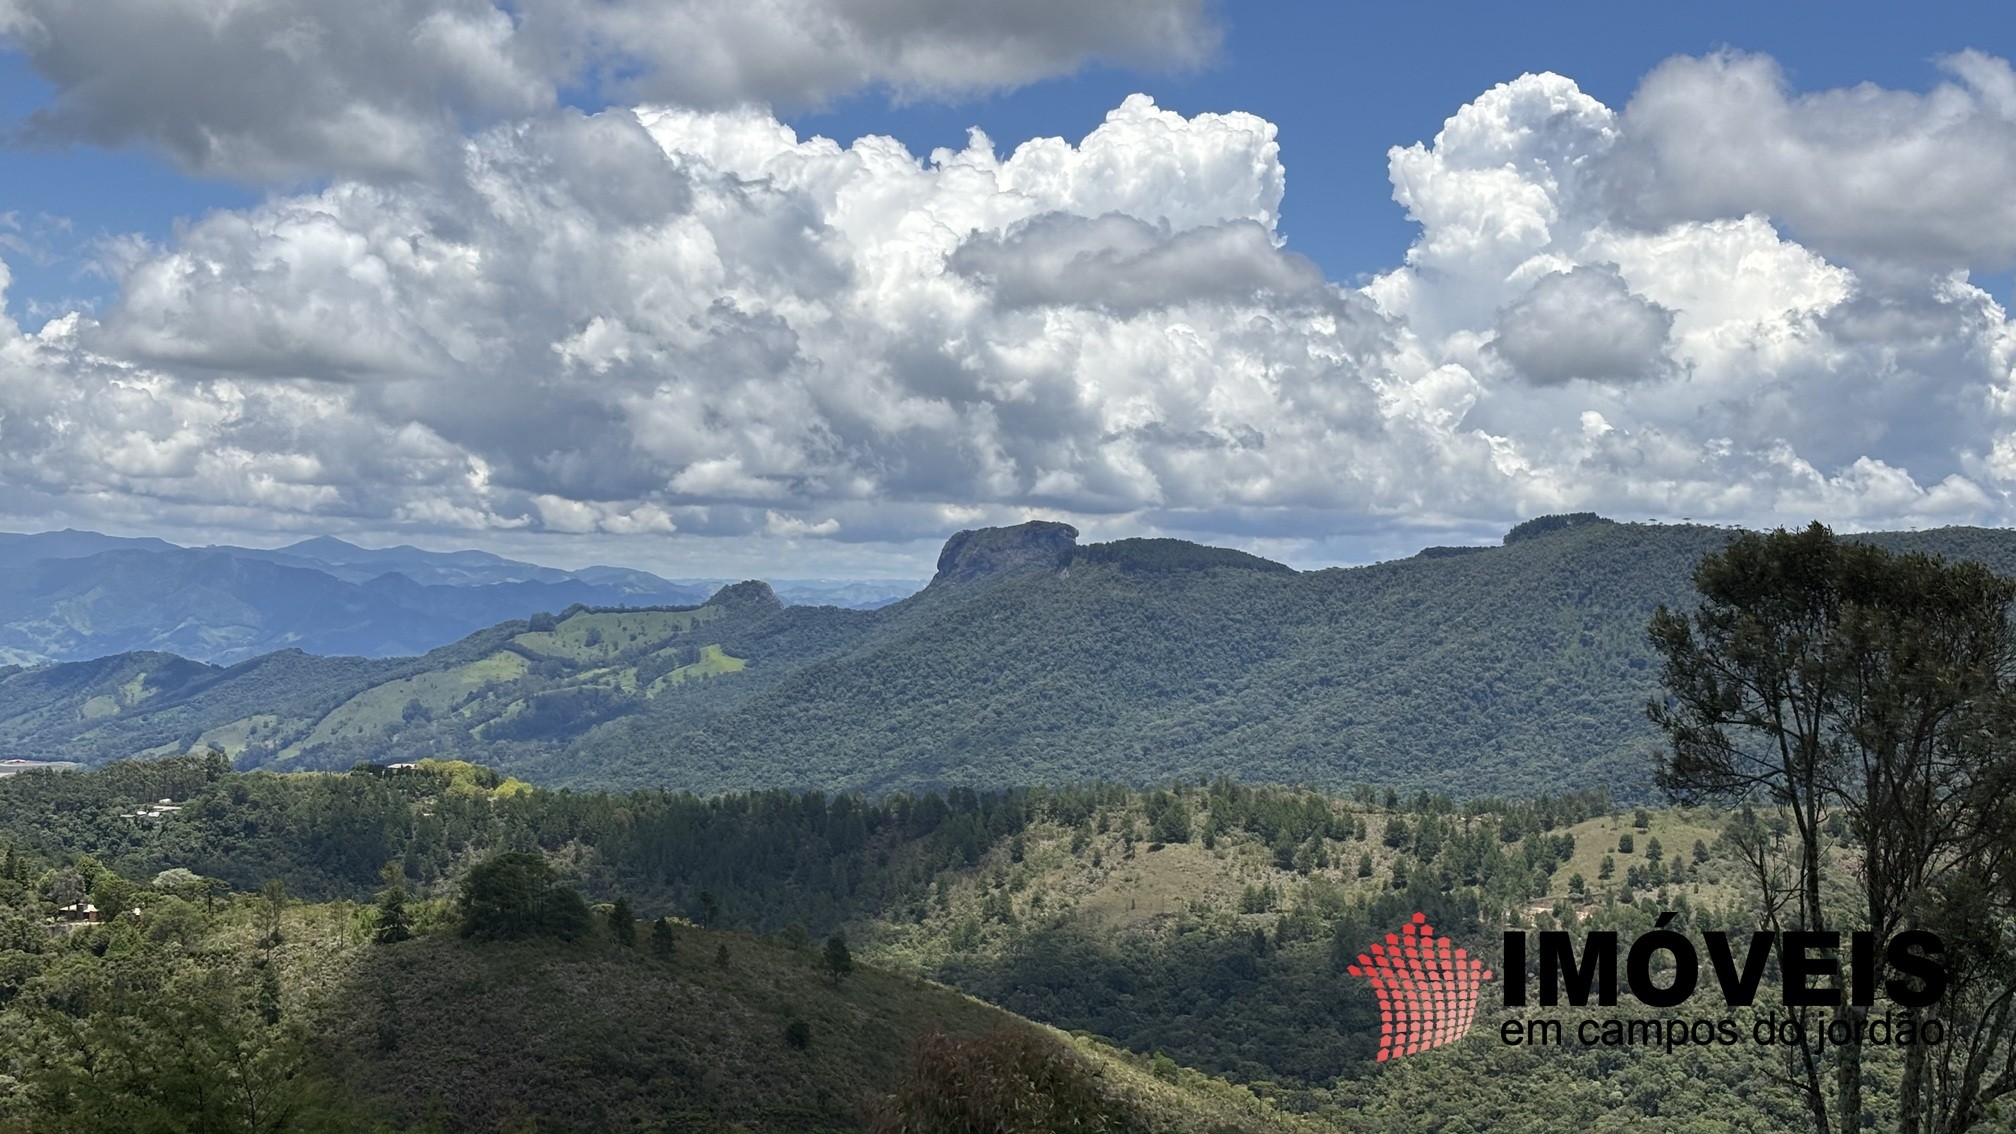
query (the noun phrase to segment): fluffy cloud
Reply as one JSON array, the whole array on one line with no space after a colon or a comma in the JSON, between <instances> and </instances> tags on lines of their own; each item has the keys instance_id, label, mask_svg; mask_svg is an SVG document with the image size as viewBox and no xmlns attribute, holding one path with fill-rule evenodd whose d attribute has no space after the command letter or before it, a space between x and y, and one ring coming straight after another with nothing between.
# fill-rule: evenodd
<instances>
[{"instance_id":1,"label":"fluffy cloud","mask_svg":"<svg viewBox=\"0 0 2016 1134\"><path fill-rule=\"evenodd\" d=\"M1969 50L1940 61L1952 79L1927 93L1886 90L1869 84L1802 95L1792 93L1781 70L1769 57L1728 53L1702 58L1675 58L1649 74L1631 101L1620 124L1629 149L1614 171L1619 207L1642 223L1668 223L1754 213L1771 214L1801 240L1828 257L1906 261L1931 269L2002 269L2016 262L2016 154L2016 75L2008 61Z\"/></svg>"},{"instance_id":2,"label":"fluffy cloud","mask_svg":"<svg viewBox=\"0 0 2016 1134\"><path fill-rule=\"evenodd\" d=\"M1667 366L1667 339L1674 320L1671 312L1631 292L1622 277L1608 267L1582 266L1541 277L1525 294L1500 311L1491 348L1529 379L1541 383L1558 383L1578 379L1619 382L1657 377Z\"/></svg>"},{"instance_id":3,"label":"fluffy cloud","mask_svg":"<svg viewBox=\"0 0 2016 1134\"><path fill-rule=\"evenodd\" d=\"M1267 228L1256 222L1232 222L1173 234L1119 212L1092 219L1052 212L1017 225L1012 232L969 239L950 257L949 268L988 287L999 302L1010 307L1076 306L1100 308L1121 315L1209 300L1234 300L1316 293L1324 282L1313 264L1279 253Z\"/></svg>"},{"instance_id":4,"label":"fluffy cloud","mask_svg":"<svg viewBox=\"0 0 2016 1134\"><path fill-rule=\"evenodd\" d=\"M1405 267L1378 278L1366 289L1429 361L1462 372L1476 384L1464 424L1492 439L1507 477L1505 489L1528 513L1570 506L1757 522L1819 516L1851 525L2008 519L2007 478L1992 456L2006 449L2016 339L2004 310L1954 266L1928 267L1919 255L1882 258L1871 241L1848 265L1788 238L1761 201L1737 193L1698 219L1668 219L1649 209L1638 181L1658 130L1639 126L1639 108L1675 73L1749 62L1724 58L1668 63L1621 116L1556 76L1529 76L1490 91L1453 117L1434 141L1393 151L1394 195L1424 227ZM1698 146L1668 150L1667 160L1683 164Z\"/></svg>"},{"instance_id":5,"label":"fluffy cloud","mask_svg":"<svg viewBox=\"0 0 2016 1134\"><path fill-rule=\"evenodd\" d=\"M1218 35L1202 0L1030 0L1006 5L983 0L783 0L754 4L733 0L256 0L221 5L204 0L0 0L0 31L55 88L54 102L25 125L43 139L158 146L191 171L264 180L342 174L380 178L431 173L443 153L453 153L462 128L549 109L561 88L586 88L612 98L716 107L745 103L812 104L871 85L911 96L963 94L1011 87L1099 60L1181 66L1201 61Z\"/></svg>"},{"instance_id":6,"label":"fluffy cloud","mask_svg":"<svg viewBox=\"0 0 2016 1134\"><path fill-rule=\"evenodd\" d=\"M1672 63L1620 114L1555 75L1528 76L1484 93L1431 140L1391 153L1395 198L1422 227L1406 263L1353 290L1325 281L1276 231L1286 175L1272 125L1246 114L1177 116L1136 95L1076 144L1045 138L1001 155L984 136L921 158L889 138L801 139L766 111L748 108L536 113L477 131L430 177L348 180L195 221L168 247L135 250L110 308L0 335L0 509L14 514L145 515L188 524L481 531L504 543L544 532L594 540L713 535L721 546L908 546L958 527L1044 515L1069 519L1094 536L1160 530L1265 548L1393 549L1401 525L1477 535L1538 512L1574 509L1751 522L2008 522L2016 465L2016 327L1957 263L1831 242L1747 196L1675 210L1629 188L1661 144L1639 115L1674 73L1743 61Z\"/></svg>"}]
</instances>

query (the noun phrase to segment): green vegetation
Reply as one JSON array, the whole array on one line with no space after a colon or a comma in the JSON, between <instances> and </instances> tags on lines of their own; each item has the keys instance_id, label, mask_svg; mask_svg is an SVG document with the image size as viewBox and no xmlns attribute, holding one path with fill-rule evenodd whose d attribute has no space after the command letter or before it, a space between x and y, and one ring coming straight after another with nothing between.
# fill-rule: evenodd
<instances>
[{"instance_id":1,"label":"green vegetation","mask_svg":"<svg viewBox=\"0 0 2016 1134\"><path fill-rule=\"evenodd\" d=\"M427 1056L465 1068L431 1086L397 1086L402 1114L424 1114L426 1091L493 1089L449 1044L528 1046L553 1059L587 1033L542 1037L532 1010L452 1007L428 987L557 989L605 977L542 970L557 958L596 956L596 965L673 965L681 988L780 966L840 998L897 996L885 979L937 980L1042 1023L1118 1045L1147 1082L1223 1098L1236 1114L1262 1104L1354 1129L1354 1107L1383 1108L1372 1063L1377 1011L1367 988L1341 971L1356 953L1417 909L1487 956L1501 924L1646 930L1661 908L1720 918L1740 872L1727 833L1743 816L1702 809L1648 814L1649 837L1708 851L1680 880L1642 854L1626 858L1617 878L1570 893L1571 867L1636 827L1600 793L1459 806L1441 797L1361 790L1348 799L1289 789L1181 784L1145 792L1118 786L864 799L768 792L703 799L646 791L615 795L545 791L466 764L292 775L230 772L219 759L188 757L73 774L33 773L0 782L0 841L46 862L84 854L129 878L176 878L193 900L241 910L256 946L264 880L347 912L343 939L359 967L344 1004L397 1003L398 1029L377 1009L341 1025L350 1051L396 1041L411 1055L420 1004L444 1020ZM854 1060L850 1017L808 1010L799 984L741 1022L757 1049ZM1656 1087L1770 1129L1777 1095L1734 1094L1758 1068L1727 1063L1692 1088ZM642 1011L692 1014L683 1001L598 983L596 994L627 1005L616 1074L687 1041L632 1039ZM1574 1089L1589 1114L1628 1113L1665 1061L1609 1062L1599 1077L1626 1091ZM1484 1040L1421 1058L1444 1068L1438 1090L1480 1093L1463 1079L1500 1055ZM570 914L555 933L542 928L546 903L577 891L605 914ZM640 1070L630 1106L701 1091L700 1080L653 1087ZM285 921L273 951L285 959L325 938ZM1480 1112L1520 1114L1519 1086L1493 1082ZM653 922L638 945L621 945L619 901ZM518 919L498 931L458 937L477 908ZM183 809L140 824L118 814L167 795ZM505 976L458 974L474 957L517 958ZM1531 1075L1552 1082L1560 1065L1520 1056ZM413 939L382 943L399 915ZM680 1057L711 1068L705 1047ZM904 1052L915 1035L885 1041Z\"/></svg>"},{"instance_id":2,"label":"green vegetation","mask_svg":"<svg viewBox=\"0 0 2016 1134\"><path fill-rule=\"evenodd\" d=\"M549 937L564 941L586 936L590 929L589 911L577 891L557 884L553 870L541 855L525 852L501 852L474 865L462 882L457 907L461 936L485 940ZM635 938L626 903L624 930Z\"/></svg>"},{"instance_id":3,"label":"green vegetation","mask_svg":"<svg viewBox=\"0 0 2016 1134\"><path fill-rule=\"evenodd\" d=\"M2016 954L2015 819L2007 795L2016 778L2016 583L1981 566L1839 541L1817 522L1804 531L1745 535L1701 562L1693 577L1703 601L1690 615L1659 609L1650 630L1661 653L1663 694L1647 707L1671 743L1659 766L1659 783L1680 799L1768 803L1790 838L1753 824L1735 840L1748 869L1750 896L1768 928L1837 936L1844 928L1872 932L1877 940L1930 931L1947 971L1934 1005L1908 1005L1903 1018L1916 1027L1935 1017L1966 1039L1964 1054L1916 1048L1894 1073L1897 1121L1901 1130L1961 1131L1983 1123L2016 1088ZM1788 1053L1783 1066L1819 1134L1863 1129L1879 1051L1838 1043L1828 1051ZM1868 1004L1840 1003L1824 1014L1807 1004L1792 1013L1802 1028L1855 1034L1871 1018ZM1855 865L1844 869L1830 852L1831 837L1844 837ZM1872 959L1869 980L1882 980L1890 962ZM1647 851L1657 870L1659 843Z\"/></svg>"},{"instance_id":4,"label":"green vegetation","mask_svg":"<svg viewBox=\"0 0 2016 1134\"><path fill-rule=\"evenodd\" d=\"M223 670L153 653L0 674L0 754L101 762L132 755L221 750L241 767L325 769L432 758L473 760L539 781L585 787L665 786L705 793L768 787L879 791L1114 780L1143 784L1224 776L1344 790L1361 781L1453 796L1532 794L1566 782L1604 786L1623 799L1649 799L1658 735L1638 710L1657 685L1657 660L1643 629L1657 606L1691 607L1691 565L1731 537L1721 528L1624 524L1577 515L1528 521L1498 546L1363 567L1298 573L1243 553L1168 540L1128 540L1073 549L1060 531L988 530L925 592L877 612L782 606L762 583L731 586L697 609L571 610L495 627L420 658L371 661L278 653ZM1975 528L1857 537L1881 546L1975 558L1998 570L2016 569L2016 535Z\"/></svg>"},{"instance_id":5,"label":"green vegetation","mask_svg":"<svg viewBox=\"0 0 2016 1134\"><path fill-rule=\"evenodd\" d=\"M935 1051L966 1036L1014 1036L1027 1058L1075 1070L1096 1089L1083 1098L1123 1129L1177 1134L1277 1130L1286 1122L1246 1091L1190 1072L1173 1080L1126 1053L1036 1027L928 982L850 963L845 981L832 980L829 963L766 938L659 921L675 944L646 954L605 933L487 939L457 934L458 903L444 898L418 902L411 939L384 942L377 911L347 902L300 904L278 887L227 897L188 873L146 884L124 878L87 858L38 862L12 852L0 892L0 1129L41 1132L302 1131L450 1134L498 1130L599 1131L638 1127L791 1131L856 1129L864 1114L887 1114L933 1072ZM57 903L79 887L117 910L103 924L55 921ZM971 1095L974 1107L1056 1105L1041 1083L1006 1096L995 1085ZM479 865L463 883L467 891L496 889Z\"/></svg>"}]
</instances>

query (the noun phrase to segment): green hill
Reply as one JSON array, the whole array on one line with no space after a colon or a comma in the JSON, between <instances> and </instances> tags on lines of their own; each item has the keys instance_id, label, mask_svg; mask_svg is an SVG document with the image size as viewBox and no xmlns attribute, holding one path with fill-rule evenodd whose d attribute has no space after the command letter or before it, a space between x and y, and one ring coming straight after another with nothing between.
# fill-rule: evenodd
<instances>
[{"instance_id":1,"label":"green hill","mask_svg":"<svg viewBox=\"0 0 2016 1134\"><path fill-rule=\"evenodd\" d=\"M864 799L769 792L701 799L646 790L615 795L540 790L467 764L296 776L227 772L218 760L181 758L77 774L25 773L0 787L0 1127L48 1109L83 1054L117 1042L133 1070L91 1079L107 1092L156 1094L209 1080L178 1061L212 1043L254 1047L294 1100L336 1114L327 1129L549 1129L844 1129L869 1097L903 1093L925 1034L976 1035L1026 1017L1046 1026L1043 1050L1075 1052L1135 1130L1441 1130L1456 1115L1480 1129L1537 1129L1692 1114L1700 1131L1784 1129L1791 1113L1748 1049L1667 1059L1655 1052L1505 1050L1490 1038L1501 1011L1488 1003L1476 1036L1393 1068L1373 1062L1377 1010L1368 987L1342 971L1351 956L1417 909L1482 957L1506 924L1645 932L1659 910L1678 910L1693 928L1739 924L1740 868L1724 834L1739 817L1698 810L1620 813L1597 793L1470 805L1223 784L1142 792L1120 787ZM633 946L598 928L579 940L471 941L454 936L452 898L473 864L500 850L537 850L563 883L599 902L629 901L640 916L679 918L668 958L641 924ZM408 894L416 939L378 946L370 900L388 859ZM53 938L34 927L78 892L139 916ZM836 980L808 944L842 932L862 965ZM164 795L180 810L137 823L129 814ZM1884 1109L1890 1068L1875 1068L1870 1097Z\"/></svg>"},{"instance_id":2,"label":"green hill","mask_svg":"<svg viewBox=\"0 0 2016 1134\"><path fill-rule=\"evenodd\" d=\"M455 936L444 904L422 905L423 933L393 945L374 942L372 908L345 903L306 905L258 894L206 909L168 879L150 888L98 875L99 889L117 885L136 912L39 941L15 935L0 945L7 995L0 1005L0 1130L151 1133L172 1131L457 1134L497 1131L599 1132L624 1129L797 1132L859 1129L893 1098L924 1083L915 1067L921 1045L1016 1044L1074 1076L1091 1129L1160 1134L1234 1134L1310 1128L1234 1086L1192 1072L1158 1078L1146 1060L1039 1026L935 984L862 965L836 979L813 951L761 937L680 925L669 950L614 941L606 929L584 940L466 941ZM42 919L33 884L0 879L0 917L9 927Z\"/></svg>"},{"instance_id":3,"label":"green hill","mask_svg":"<svg viewBox=\"0 0 2016 1134\"><path fill-rule=\"evenodd\" d=\"M661 785L705 792L775 786L862 790L1228 776L1345 789L1362 781L1461 797L1602 784L1626 799L1645 794L1653 734L1641 711L1655 679L1643 627L1656 605L1688 603L1692 565L1730 535L1715 527L1621 524L1584 514L1527 521L1494 548L1432 548L1406 561L1299 573L1247 554L1166 539L1079 546L1066 525L1041 523L959 534L924 592L876 611L784 606L759 582L726 588L700 608L569 611L500 625L418 658L365 660L278 653L222 669L154 653L0 672L0 756L88 761L218 747L243 767L332 768L430 758L473 759L532 779L580 786ZM1856 536L2016 570L2016 533L1981 528Z\"/></svg>"}]
</instances>

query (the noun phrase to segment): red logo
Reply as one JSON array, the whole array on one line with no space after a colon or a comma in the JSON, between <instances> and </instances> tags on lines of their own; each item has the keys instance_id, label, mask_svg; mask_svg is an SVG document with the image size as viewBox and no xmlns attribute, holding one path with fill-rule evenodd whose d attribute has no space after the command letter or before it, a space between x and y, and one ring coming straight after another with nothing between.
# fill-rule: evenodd
<instances>
[{"instance_id":1,"label":"red logo","mask_svg":"<svg viewBox=\"0 0 2016 1134\"><path fill-rule=\"evenodd\" d=\"M1400 934L1388 933L1383 943L1373 943L1347 970L1350 975L1367 977L1378 1001L1382 1026L1377 1061L1409 1055L1453 1042L1467 1034L1476 1014L1481 983L1494 975L1447 938L1435 938L1424 914L1416 912Z\"/></svg>"}]
</instances>

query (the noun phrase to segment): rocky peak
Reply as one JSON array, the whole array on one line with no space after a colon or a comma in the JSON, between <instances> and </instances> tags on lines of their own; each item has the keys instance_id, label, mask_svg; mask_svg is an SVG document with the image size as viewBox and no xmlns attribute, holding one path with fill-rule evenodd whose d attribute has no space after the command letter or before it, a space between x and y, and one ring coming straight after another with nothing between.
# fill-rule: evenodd
<instances>
[{"instance_id":1,"label":"rocky peak","mask_svg":"<svg viewBox=\"0 0 2016 1134\"><path fill-rule=\"evenodd\" d=\"M939 557L934 584L967 582L1011 574L1060 571L1070 563L1076 547L1077 529L1067 524L1048 521L1033 521L1009 527L985 528L958 532L947 541Z\"/></svg>"},{"instance_id":2,"label":"rocky peak","mask_svg":"<svg viewBox=\"0 0 2016 1134\"><path fill-rule=\"evenodd\" d=\"M756 607L776 609L783 605L768 583L760 580L750 580L722 587L709 598L705 605L727 608Z\"/></svg>"}]
</instances>

